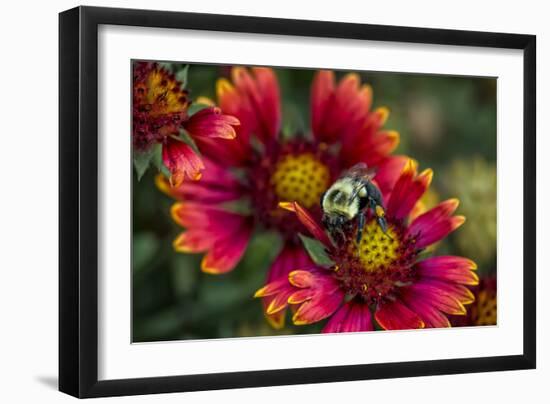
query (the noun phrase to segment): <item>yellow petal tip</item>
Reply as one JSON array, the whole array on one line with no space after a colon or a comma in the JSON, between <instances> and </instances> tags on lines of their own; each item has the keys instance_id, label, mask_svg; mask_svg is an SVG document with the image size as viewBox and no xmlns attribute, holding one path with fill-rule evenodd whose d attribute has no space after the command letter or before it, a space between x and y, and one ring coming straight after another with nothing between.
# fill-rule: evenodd
<instances>
[{"instance_id":1,"label":"yellow petal tip","mask_svg":"<svg viewBox=\"0 0 550 404\"><path fill-rule=\"evenodd\" d=\"M466 217L461 215L454 217L455 226L457 226L454 228L458 228L459 227L466 222Z\"/></svg>"},{"instance_id":2,"label":"yellow petal tip","mask_svg":"<svg viewBox=\"0 0 550 404\"><path fill-rule=\"evenodd\" d=\"M234 89L233 85L226 79L224 78L220 78L216 83L216 91L218 98L228 93L233 91Z\"/></svg>"},{"instance_id":3,"label":"yellow petal tip","mask_svg":"<svg viewBox=\"0 0 550 404\"><path fill-rule=\"evenodd\" d=\"M385 107L380 107L376 109L376 113L380 118L380 123L381 125L385 124L388 118L389 118L390 112L389 108Z\"/></svg>"},{"instance_id":4,"label":"yellow petal tip","mask_svg":"<svg viewBox=\"0 0 550 404\"><path fill-rule=\"evenodd\" d=\"M283 209L291 211L294 211L294 204L293 202L289 202L285 201L283 202L279 202L278 206Z\"/></svg>"},{"instance_id":5,"label":"yellow petal tip","mask_svg":"<svg viewBox=\"0 0 550 404\"><path fill-rule=\"evenodd\" d=\"M307 325L308 323L309 322L303 319L299 318L298 313L299 315L299 311L297 311L292 318L292 321L294 325Z\"/></svg>"},{"instance_id":6,"label":"yellow petal tip","mask_svg":"<svg viewBox=\"0 0 550 404\"><path fill-rule=\"evenodd\" d=\"M207 265L204 259L203 260L201 263L201 271L208 274L217 275L221 273L220 269Z\"/></svg>"},{"instance_id":7,"label":"yellow petal tip","mask_svg":"<svg viewBox=\"0 0 550 404\"><path fill-rule=\"evenodd\" d=\"M447 201L453 205L455 209L460 205L460 200L457 198L451 198Z\"/></svg>"},{"instance_id":8,"label":"yellow petal tip","mask_svg":"<svg viewBox=\"0 0 550 404\"><path fill-rule=\"evenodd\" d=\"M420 175L420 176L426 178L426 181L429 187L433 179L434 172L433 171L431 168L426 168Z\"/></svg>"},{"instance_id":9,"label":"yellow petal tip","mask_svg":"<svg viewBox=\"0 0 550 404\"><path fill-rule=\"evenodd\" d=\"M286 307L286 304L280 304L278 305L276 304L277 300L275 299L273 299L270 303L266 309L266 314L268 315L272 315L277 313L282 310Z\"/></svg>"},{"instance_id":10,"label":"yellow petal tip","mask_svg":"<svg viewBox=\"0 0 550 404\"><path fill-rule=\"evenodd\" d=\"M254 293L253 297L256 298L264 297L265 296L266 288L267 290L267 285L259 289Z\"/></svg>"}]
</instances>

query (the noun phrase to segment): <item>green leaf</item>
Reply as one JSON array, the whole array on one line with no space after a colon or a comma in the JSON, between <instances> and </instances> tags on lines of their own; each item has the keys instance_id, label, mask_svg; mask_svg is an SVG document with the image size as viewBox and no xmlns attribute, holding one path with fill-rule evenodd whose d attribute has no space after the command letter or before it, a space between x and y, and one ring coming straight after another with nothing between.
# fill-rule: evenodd
<instances>
[{"instance_id":1,"label":"green leaf","mask_svg":"<svg viewBox=\"0 0 550 404\"><path fill-rule=\"evenodd\" d=\"M154 146L147 151L143 152L138 152L134 151L133 156L133 160L137 175L138 181L140 180L147 170L155 152Z\"/></svg>"},{"instance_id":2,"label":"green leaf","mask_svg":"<svg viewBox=\"0 0 550 404\"><path fill-rule=\"evenodd\" d=\"M153 155L151 161L154 166L158 169L158 171L168 178L172 175L171 174L167 167L164 164L162 158L162 145L157 143L154 147Z\"/></svg>"},{"instance_id":3,"label":"green leaf","mask_svg":"<svg viewBox=\"0 0 550 404\"><path fill-rule=\"evenodd\" d=\"M163 165L162 154L162 145L157 143L154 147L153 153L152 160L151 160L154 166L158 168L160 170Z\"/></svg>"},{"instance_id":4,"label":"green leaf","mask_svg":"<svg viewBox=\"0 0 550 404\"><path fill-rule=\"evenodd\" d=\"M326 251L325 248L321 242L315 239L299 234L299 238L300 237L306 250L314 262L318 265L326 267L333 266L335 263L331 260Z\"/></svg>"},{"instance_id":5,"label":"green leaf","mask_svg":"<svg viewBox=\"0 0 550 404\"><path fill-rule=\"evenodd\" d=\"M180 81L182 83L181 87L184 88L186 88L188 81L188 77L189 65L185 65L182 69L178 70L175 76L176 78L176 80Z\"/></svg>"}]
</instances>

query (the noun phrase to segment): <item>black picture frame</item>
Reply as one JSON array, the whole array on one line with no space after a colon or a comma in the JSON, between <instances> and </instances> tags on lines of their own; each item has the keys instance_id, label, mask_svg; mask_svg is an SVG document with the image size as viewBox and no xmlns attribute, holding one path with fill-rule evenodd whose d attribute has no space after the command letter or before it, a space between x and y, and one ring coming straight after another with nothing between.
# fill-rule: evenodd
<instances>
[{"instance_id":1,"label":"black picture frame","mask_svg":"<svg viewBox=\"0 0 550 404\"><path fill-rule=\"evenodd\" d=\"M536 107L536 36L526 35L298 20L158 11L85 7L76 7L59 15L59 239L59 387L61 391L80 398L299 384L508 370L536 368L536 201L535 135ZM523 205L524 232L523 293L523 355L489 357L290 369L98 381L98 211L98 28L99 24L170 28L380 41L518 49L523 50L524 72L523 114L524 170Z\"/></svg>"}]
</instances>

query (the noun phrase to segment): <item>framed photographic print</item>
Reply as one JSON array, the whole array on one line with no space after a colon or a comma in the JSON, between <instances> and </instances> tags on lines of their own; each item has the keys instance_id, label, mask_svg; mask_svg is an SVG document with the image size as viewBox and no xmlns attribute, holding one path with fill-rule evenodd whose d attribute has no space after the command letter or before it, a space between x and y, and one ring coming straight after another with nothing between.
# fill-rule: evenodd
<instances>
[{"instance_id":1,"label":"framed photographic print","mask_svg":"<svg viewBox=\"0 0 550 404\"><path fill-rule=\"evenodd\" d=\"M79 398L535 368L535 36L524 35L156 11L80 7L60 13L60 390Z\"/></svg>"}]
</instances>

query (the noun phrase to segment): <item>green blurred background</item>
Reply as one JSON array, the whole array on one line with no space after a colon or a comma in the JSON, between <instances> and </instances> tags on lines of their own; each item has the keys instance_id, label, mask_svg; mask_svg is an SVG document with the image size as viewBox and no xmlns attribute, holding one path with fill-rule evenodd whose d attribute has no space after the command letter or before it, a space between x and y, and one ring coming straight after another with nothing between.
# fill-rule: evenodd
<instances>
[{"instance_id":1,"label":"green blurred background","mask_svg":"<svg viewBox=\"0 0 550 404\"><path fill-rule=\"evenodd\" d=\"M428 208L449 197L457 197L462 201L457 213L467 216L466 224L437 246L437 254L454 254L467 256L477 262L480 277L496 275L496 79L431 75L361 72L362 82L372 84L374 96L373 107L386 106L392 111L385 127L401 133L401 143L395 154L406 154L418 160L420 169L431 167L435 173L431 189L424 199ZM260 301L252 298L253 292L263 285L267 268L277 254L281 243L274 234L256 232L242 261L233 272L223 275L207 275L200 271L200 255L174 253L171 242L183 230L170 219L169 212L172 201L154 186L155 170L150 169L139 182L133 175L133 265L132 272L133 342L187 339L219 338L319 332L321 325L296 327L288 322L284 330L273 330L264 319ZM307 131L309 119L309 93L314 70L275 69L280 85L283 104L283 133L288 136L297 131ZM228 66L190 65L187 82L192 97L205 96L215 99L215 79L228 74ZM186 65L173 63L166 66L177 74Z\"/></svg>"}]
</instances>

